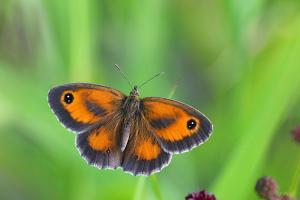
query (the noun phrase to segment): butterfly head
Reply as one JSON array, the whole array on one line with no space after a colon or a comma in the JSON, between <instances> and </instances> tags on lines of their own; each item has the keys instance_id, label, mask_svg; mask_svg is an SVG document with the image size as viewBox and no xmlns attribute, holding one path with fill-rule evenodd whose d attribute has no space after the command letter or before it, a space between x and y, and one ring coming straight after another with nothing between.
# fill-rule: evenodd
<instances>
[{"instance_id":1,"label":"butterfly head","mask_svg":"<svg viewBox=\"0 0 300 200\"><path fill-rule=\"evenodd\" d=\"M138 86L134 86L131 92L130 91L130 96L137 97L141 94L139 94Z\"/></svg>"}]
</instances>

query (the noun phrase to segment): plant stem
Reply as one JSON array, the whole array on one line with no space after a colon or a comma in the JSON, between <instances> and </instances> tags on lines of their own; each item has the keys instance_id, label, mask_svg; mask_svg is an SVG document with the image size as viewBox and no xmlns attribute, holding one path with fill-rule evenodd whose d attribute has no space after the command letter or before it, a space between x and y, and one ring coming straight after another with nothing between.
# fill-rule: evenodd
<instances>
[{"instance_id":1,"label":"plant stem","mask_svg":"<svg viewBox=\"0 0 300 200\"><path fill-rule=\"evenodd\" d=\"M176 82L176 83L173 87L170 93L169 92L168 98L172 98L173 97L178 86L178 82Z\"/></svg>"},{"instance_id":2,"label":"plant stem","mask_svg":"<svg viewBox=\"0 0 300 200\"><path fill-rule=\"evenodd\" d=\"M138 200L142 199L142 192L143 192L146 180L146 177L142 177L144 176L140 177L139 178L136 189L134 197L134 200ZM158 200L163 200L161 191L160 190L156 174L155 174L151 176L151 183L153 190L154 194L155 194ZM178 84L175 84L168 96L168 98L172 98L177 88Z\"/></svg>"},{"instance_id":3,"label":"plant stem","mask_svg":"<svg viewBox=\"0 0 300 200\"><path fill-rule=\"evenodd\" d=\"M289 191L289 192L292 196L296 196L299 191L300 184L299 186L300 180L300 156L297 164L297 167L295 173L293 177Z\"/></svg>"},{"instance_id":4,"label":"plant stem","mask_svg":"<svg viewBox=\"0 0 300 200\"><path fill-rule=\"evenodd\" d=\"M150 177L151 183L153 190L153 191L155 195L158 200L163 200L162 194L160 190L160 188L158 182L157 175L155 174ZM172 98L177 88L178 84L176 83L173 87L171 91L168 96L168 98Z\"/></svg>"},{"instance_id":5,"label":"plant stem","mask_svg":"<svg viewBox=\"0 0 300 200\"><path fill-rule=\"evenodd\" d=\"M144 199L142 197L142 194L143 192L146 179L146 177L142 176L140 177L139 177L136 189L135 194L133 199L136 200Z\"/></svg>"},{"instance_id":6,"label":"plant stem","mask_svg":"<svg viewBox=\"0 0 300 200\"><path fill-rule=\"evenodd\" d=\"M92 5L88 1L80 0L75 3L70 1L69 7L70 33L69 40L70 38L70 46L69 50L70 56L71 76L71 80L76 81L87 81L91 80L92 76L92 57L91 59L92 52L91 47L92 49L91 35L92 31L91 18L90 19Z\"/></svg>"},{"instance_id":7,"label":"plant stem","mask_svg":"<svg viewBox=\"0 0 300 200\"><path fill-rule=\"evenodd\" d=\"M153 190L153 191L155 195L158 200L163 200L162 194L160 190L159 183L158 185L158 180L156 174L155 174L150 177L151 183Z\"/></svg>"}]
</instances>

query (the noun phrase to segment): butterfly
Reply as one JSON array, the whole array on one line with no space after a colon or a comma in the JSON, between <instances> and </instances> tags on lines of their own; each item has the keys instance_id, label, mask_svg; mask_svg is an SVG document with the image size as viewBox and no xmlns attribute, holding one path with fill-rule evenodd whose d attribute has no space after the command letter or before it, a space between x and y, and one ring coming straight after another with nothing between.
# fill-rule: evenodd
<instances>
[{"instance_id":1,"label":"butterfly","mask_svg":"<svg viewBox=\"0 0 300 200\"><path fill-rule=\"evenodd\" d=\"M115 169L120 167L126 172L136 175L150 175L161 170L169 164L173 154L183 153L190 150L206 141L210 137L213 127L209 119L193 107L187 105L180 102L165 98L153 97L139 98L138 86L134 86L128 97L118 90L106 86L86 83L72 83L55 87L50 90L48 96L48 102L52 110L62 124L68 129L76 134L76 145L81 155L89 164L101 169Z\"/></svg>"}]
</instances>

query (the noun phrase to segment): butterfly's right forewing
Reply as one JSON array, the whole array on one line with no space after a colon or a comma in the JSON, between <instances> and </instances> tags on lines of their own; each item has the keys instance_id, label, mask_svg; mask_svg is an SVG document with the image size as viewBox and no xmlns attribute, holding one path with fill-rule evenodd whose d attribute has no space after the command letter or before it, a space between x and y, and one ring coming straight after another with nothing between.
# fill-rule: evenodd
<instances>
[{"instance_id":1,"label":"butterfly's right forewing","mask_svg":"<svg viewBox=\"0 0 300 200\"><path fill-rule=\"evenodd\" d=\"M68 84L55 87L50 90L48 96L48 101L51 108L61 123L67 128L74 132L78 133L82 132L86 130L90 127L96 124L107 116L108 114L113 113L119 110L125 95L118 91L114 89L107 87L99 85L83 83L76 83L74 84Z\"/></svg>"}]
</instances>

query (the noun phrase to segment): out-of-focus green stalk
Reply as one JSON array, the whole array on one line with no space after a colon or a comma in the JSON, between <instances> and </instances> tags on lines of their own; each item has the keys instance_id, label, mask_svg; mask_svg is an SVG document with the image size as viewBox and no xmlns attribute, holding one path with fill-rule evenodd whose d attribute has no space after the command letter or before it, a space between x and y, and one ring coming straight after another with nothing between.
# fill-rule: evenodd
<instances>
[{"instance_id":1,"label":"out-of-focus green stalk","mask_svg":"<svg viewBox=\"0 0 300 200\"><path fill-rule=\"evenodd\" d=\"M163 200L163 198L162 194L160 190L160 186L159 186L156 174L155 174L150 177L151 183L153 190L154 193L157 199L158 200Z\"/></svg>"},{"instance_id":2,"label":"out-of-focus green stalk","mask_svg":"<svg viewBox=\"0 0 300 200\"><path fill-rule=\"evenodd\" d=\"M297 164L297 167L295 173L291 182L291 186L290 187L289 192L292 196L296 196L299 193L300 189L300 184L299 186L300 180L300 156Z\"/></svg>"},{"instance_id":3,"label":"out-of-focus green stalk","mask_svg":"<svg viewBox=\"0 0 300 200\"><path fill-rule=\"evenodd\" d=\"M171 91L169 95L168 94L168 98L170 98L171 99L174 95L178 87L178 83L174 83L176 84L173 86Z\"/></svg>"},{"instance_id":4,"label":"out-of-focus green stalk","mask_svg":"<svg viewBox=\"0 0 300 200\"><path fill-rule=\"evenodd\" d=\"M78 82L81 81L88 81L92 79L92 60L91 56L92 50L91 46L92 44L91 38L92 34L91 18L90 17L92 8L93 8L90 1L82 0L77 0L76 2L69 0L69 8L70 14L69 12L70 30L70 58L71 80Z\"/></svg>"},{"instance_id":5,"label":"out-of-focus green stalk","mask_svg":"<svg viewBox=\"0 0 300 200\"><path fill-rule=\"evenodd\" d=\"M243 125L243 129L234 129L243 135L225 165L224 169L215 183L213 190L220 199L246 199L247 195L252 189L258 174L257 172L265 156L272 137L281 121L284 114L295 92L299 90L300 81L298 77L298 73L300 62L298 58L298 53L300 50L299 26L300 21L296 20L287 25L286 29L293 30L293 34L288 37L283 33L275 39L277 46L271 50L271 52L266 51L264 55L263 59L259 59L252 63L257 68L245 78L238 90L245 92L233 106L239 105L243 105L243 109L239 116L234 116L242 119L238 122ZM246 112L249 108L252 112Z\"/></svg>"},{"instance_id":6,"label":"out-of-focus green stalk","mask_svg":"<svg viewBox=\"0 0 300 200\"><path fill-rule=\"evenodd\" d=\"M134 198L134 200L138 200L143 199L143 194L144 188L146 181L147 178L143 176L142 176L140 177L139 178L137 184L137 186L135 192L133 200Z\"/></svg>"},{"instance_id":7,"label":"out-of-focus green stalk","mask_svg":"<svg viewBox=\"0 0 300 200\"><path fill-rule=\"evenodd\" d=\"M20 125L26 126L30 131L26 131L27 136L41 146L53 159L58 160L62 163L69 159L72 151L66 144L66 140L69 136L57 121L50 110L47 104L47 92L50 88L43 88L39 85L36 84L36 79L18 76L8 67L0 68L0 87L1 93L0 98L3 98L8 103L7 107L13 109L11 113ZM61 147L59 148L53 148L54 144ZM18 88L17 91L11 88ZM7 87L8 84L11 87ZM22 103L20 105L20 99Z\"/></svg>"},{"instance_id":8,"label":"out-of-focus green stalk","mask_svg":"<svg viewBox=\"0 0 300 200\"><path fill-rule=\"evenodd\" d=\"M161 67L164 67L163 57L165 56L166 42L166 23L167 17L166 2L157 0L140 2L140 1L135 0L131 2L131 18L128 29L128 40L130 44L130 47L127 52L128 56L126 68L128 68L129 74L138 74L133 82L139 84L155 74L162 71L166 71ZM156 79L142 88L141 94L144 94L146 90L156 91L156 93L152 93L152 95L160 95L159 92L168 92L166 79L160 78L161 79Z\"/></svg>"},{"instance_id":9,"label":"out-of-focus green stalk","mask_svg":"<svg viewBox=\"0 0 300 200\"><path fill-rule=\"evenodd\" d=\"M163 198L162 194L160 190L160 187L158 183L157 175L155 174L150 177L151 183L153 190L154 194L155 194L157 199L159 200L163 200ZM168 98L172 98L176 91L178 84L175 84L172 89L168 96Z\"/></svg>"},{"instance_id":10,"label":"out-of-focus green stalk","mask_svg":"<svg viewBox=\"0 0 300 200\"><path fill-rule=\"evenodd\" d=\"M157 199L159 200L163 200L162 193L161 193L156 174L155 174L150 177L151 183L153 190L154 194L155 194ZM140 177L138 181L134 197L134 200L138 200L142 199L142 192L143 192L146 180L146 177ZM178 85L176 83L172 89L168 96L168 98L172 98L175 93L176 90Z\"/></svg>"},{"instance_id":11,"label":"out-of-focus green stalk","mask_svg":"<svg viewBox=\"0 0 300 200\"><path fill-rule=\"evenodd\" d=\"M163 55L163 51L164 47L161 34L165 33L164 32L164 27L162 26L163 2L154 0L156 1L149 1L142 4L140 2L136 1L131 2L132 16L131 24L129 26L130 33L128 34L131 45L128 51L129 56L128 61L129 74L140 74L138 81L143 81L150 77L153 74L149 74L149 72L154 73L158 72L161 65L161 56ZM141 199L141 193L144 189L146 178L140 176L135 194L135 200ZM155 195L159 189L156 184L152 184ZM152 82L150 87L154 88Z\"/></svg>"},{"instance_id":12,"label":"out-of-focus green stalk","mask_svg":"<svg viewBox=\"0 0 300 200\"><path fill-rule=\"evenodd\" d=\"M69 61L70 65L70 77L71 81L76 82L89 82L93 81L93 50L93 44L95 40L93 32L93 23L100 23L101 17L94 21L92 17L95 8L100 5L94 1L78 0L76 1L68 0L69 15L70 37ZM70 199L79 200L83 198L92 199L96 198L97 193L96 192L95 185L91 185L94 180L94 176L90 175L91 171L82 173L82 169L76 167L72 172L74 178L70 185L71 185L71 189L69 192ZM81 174L81 177L79 179L77 174Z\"/></svg>"}]
</instances>

